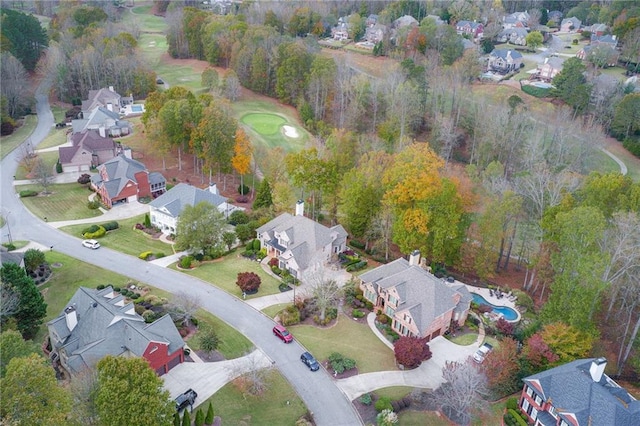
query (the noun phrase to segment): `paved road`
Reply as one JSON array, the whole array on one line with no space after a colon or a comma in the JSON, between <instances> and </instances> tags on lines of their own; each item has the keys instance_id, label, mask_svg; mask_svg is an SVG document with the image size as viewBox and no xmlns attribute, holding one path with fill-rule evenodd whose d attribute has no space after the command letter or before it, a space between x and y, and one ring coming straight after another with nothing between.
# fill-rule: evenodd
<instances>
[{"instance_id":1,"label":"paved road","mask_svg":"<svg viewBox=\"0 0 640 426\"><path fill-rule=\"evenodd\" d=\"M31 240L77 259L111 270L172 293L187 291L197 296L203 308L225 321L248 338L269 357L284 376L292 385L312 413L317 425L359 425L362 421L346 396L324 370L312 373L300 362L299 356L305 350L297 341L285 346L271 335L272 320L234 297L197 279L106 248L98 250L87 250L81 247L80 241L46 224L26 210L14 192L12 183L17 165L18 149L1 160L0 201L4 215L10 225L2 228L1 240L6 242L9 226L14 240ZM49 107L46 92L43 88L38 95L36 108L39 119L37 127L30 138L35 147L42 141L54 124L53 116Z\"/></svg>"}]
</instances>

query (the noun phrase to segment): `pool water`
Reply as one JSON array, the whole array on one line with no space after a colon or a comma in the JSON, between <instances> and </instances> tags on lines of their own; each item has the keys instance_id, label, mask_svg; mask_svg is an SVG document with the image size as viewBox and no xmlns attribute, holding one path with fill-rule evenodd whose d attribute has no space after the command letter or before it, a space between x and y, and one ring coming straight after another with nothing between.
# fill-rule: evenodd
<instances>
[{"instance_id":1,"label":"pool water","mask_svg":"<svg viewBox=\"0 0 640 426\"><path fill-rule=\"evenodd\" d=\"M143 111L142 106L138 105L131 105L131 108L132 112L141 112Z\"/></svg>"},{"instance_id":2,"label":"pool water","mask_svg":"<svg viewBox=\"0 0 640 426\"><path fill-rule=\"evenodd\" d=\"M518 313L514 309L504 306L497 306L490 303L486 301L483 297L476 293L472 293L473 301L481 305L487 305L491 307L493 312L497 314L501 314L505 320L510 321L515 321L518 317Z\"/></svg>"}]
</instances>

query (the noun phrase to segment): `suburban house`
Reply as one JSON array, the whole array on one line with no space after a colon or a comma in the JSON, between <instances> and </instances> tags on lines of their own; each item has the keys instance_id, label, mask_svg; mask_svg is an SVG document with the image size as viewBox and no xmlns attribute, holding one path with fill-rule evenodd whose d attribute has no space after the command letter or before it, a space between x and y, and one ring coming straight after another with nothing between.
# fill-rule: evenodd
<instances>
[{"instance_id":1,"label":"suburban house","mask_svg":"<svg viewBox=\"0 0 640 426\"><path fill-rule=\"evenodd\" d=\"M514 28L504 29L497 35L496 40L497 42L502 43L508 42L515 45L526 46L526 36L528 35L528 31L524 28L512 27Z\"/></svg>"},{"instance_id":2,"label":"suburban house","mask_svg":"<svg viewBox=\"0 0 640 426\"><path fill-rule=\"evenodd\" d=\"M202 202L206 202L216 207L223 214L228 218L229 214L236 210L244 210L243 208L235 206L229 203L227 199L221 196L215 184L210 184L208 189L204 190L188 184L180 183L149 203L150 215L150 220L153 225L157 227L166 235L176 234L178 218L187 205L194 206Z\"/></svg>"},{"instance_id":3,"label":"suburban house","mask_svg":"<svg viewBox=\"0 0 640 426\"><path fill-rule=\"evenodd\" d=\"M92 168L112 159L118 154L119 147L112 139L105 136L104 128L97 130L86 130L81 133L72 133L70 136L71 146L66 146L58 148L60 162L64 172L88 171Z\"/></svg>"},{"instance_id":4,"label":"suburban house","mask_svg":"<svg viewBox=\"0 0 640 426\"><path fill-rule=\"evenodd\" d=\"M550 21L556 24L556 25L560 24L563 18L563 12L562 12L558 10L552 10L547 13L548 20L547 23Z\"/></svg>"},{"instance_id":5,"label":"suburban house","mask_svg":"<svg viewBox=\"0 0 640 426\"><path fill-rule=\"evenodd\" d=\"M583 27L583 31L588 31L592 34L592 38L594 36L599 37L605 35L605 34L608 30L608 26L605 24L601 23L597 23L590 26Z\"/></svg>"},{"instance_id":6,"label":"suburban house","mask_svg":"<svg viewBox=\"0 0 640 426\"><path fill-rule=\"evenodd\" d=\"M260 241L261 247L267 250L267 255L278 259L280 268L288 271L295 277L300 278L302 273L316 261L326 262L346 249L347 232L340 224L329 228L304 216L304 204L301 200L297 202L295 216L285 212L257 229L257 237Z\"/></svg>"},{"instance_id":7,"label":"suburban house","mask_svg":"<svg viewBox=\"0 0 640 426\"><path fill-rule=\"evenodd\" d=\"M345 20L349 18L340 18L336 26L331 29L331 35L334 40L345 40L349 39L349 26L348 21Z\"/></svg>"},{"instance_id":8,"label":"suburban house","mask_svg":"<svg viewBox=\"0 0 640 426\"><path fill-rule=\"evenodd\" d=\"M366 27L370 27L378 23L379 16L376 14L370 14L365 21L365 25Z\"/></svg>"},{"instance_id":9,"label":"suburban house","mask_svg":"<svg viewBox=\"0 0 640 426\"><path fill-rule=\"evenodd\" d=\"M101 106L87 113L81 112L80 114L82 118L72 120L72 129L73 133L80 133L89 130L96 130L110 137L118 137L127 135L131 133L131 126L129 122L125 120L121 120L118 112L113 111Z\"/></svg>"},{"instance_id":10,"label":"suburban house","mask_svg":"<svg viewBox=\"0 0 640 426\"><path fill-rule=\"evenodd\" d=\"M492 71L503 74L518 70L520 69L523 62L522 54L515 50L499 49L494 49L489 56L488 68Z\"/></svg>"},{"instance_id":11,"label":"suburban house","mask_svg":"<svg viewBox=\"0 0 640 426\"><path fill-rule=\"evenodd\" d=\"M572 18L566 18L561 21L560 30L560 31L565 32L573 32L578 31L581 27L581 22L578 18L574 17L570 17Z\"/></svg>"},{"instance_id":12,"label":"suburban house","mask_svg":"<svg viewBox=\"0 0 640 426\"><path fill-rule=\"evenodd\" d=\"M0 246L0 266L10 263L13 263L23 268L24 268L24 252L9 252L5 246Z\"/></svg>"},{"instance_id":13,"label":"suburban house","mask_svg":"<svg viewBox=\"0 0 640 426\"><path fill-rule=\"evenodd\" d=\"M543 65L538 63L535 78L542 80L546 82L550 82L562 69L564 60L558 57L553 57L549 58L545 58Z\"/></svg>"},{"instance_id":14,"label":"suburban house","mask_svg":"<svg viewBox=\"0 0 640 426\"><path fill-rule=\"evenodd\" d=\"M133 357L141 357L147 360L152 368L161 376L177 365L184 362L184 349L185 344L171 318L168 314L150 323L146 323L144 319L135 312L134 304L125 300L124 296L114 292L112 286L99 290L80 287L76 292L60 315L47 323L49 334L49 355L55 366L64 368L71 376L88 368L94 368L97 362L107 355Z\"/></svg>"},{"instance_id":15,"label":"suburban house","mask_svg":"<svg viewBox=\"0 0 640 426\"><path fill-rule=\"evenodd\" d=\"M590 38L590 45L593 46L605 45L609 46L614 49L617 48L618 42L616 35L607 34L605 35L598 35L592 34Z\"/></svg>"},{"instance_id":16,"label":"suburban house","mask_svg":"<svg viewBox=\"0 0 640 426\"><path fill-rule=\"evenodd\" d=\"M502 22L503 29L520 28L528 28L528 22L530 15L526 12L515 12L511 14L504 16Z\"/></svg>"},{"instance_id":17,"label":"suburban house","mask_svg":"<svg viewBox=\"0 0 640 426\"><path fill-rule=\"evenodd\" d=\"M365 298L373 304L374 308L384 313L392 319L391 327L401 336L416 336L430 340L445 333L450 328L452 321L463 326L468 314L472 297L464 284L439 279L420 266L420 251L414 251L408 260L401 258L360 275L360 286Z\"/></svg>"},{"instance_id":18,"label":"suburban house","mask_svg":"<svg viewBox=\"0 0 640 426\"><path fill-rule=\"evenodd\" d=\"M519 403L522 412L526 414L532 424L539 426L586 426L590 425L607 426L637 426L640 422L640 402L604 373L606 362L605 358L580 359L524 378L524 384Z\"/></svg>"},{"instance_id":19,"label":"suburban house","mask_svg":"<svg viewBox=\"0 0 640 426\"><path fill-rule=\"evenodd\" d=\"M433 15L429 14L431 15L426 15L424 19L428 19L427 18L434 20L437 26L443 25L447 24L437 15Z\"/></svg>"},{"instance_id":20,"label":"suburban house","mask_svg":"<svg viewBox=\"0 0 640 426\"><path fill-rule=\"evenodd\" d=\"M81 111L86 115L90 113L95 109L99 107L103 107L110 111L119 112L121 108L133 103L133 96L123 97L115 91L113 86L109 86L109 88L102 88L98 90L90 90L88 94L88 99L82 101Z\"/></svg>"},{"instance_id":21,"label":"suburban house","mask_svg":"<svg viewBox=\"0 0 640 426\"><path fill-rule=\"evenodd\" d=\"M119 203L137 200L142 197L153 197L158 196L165 192L166 186L166 181L162 174L155 172L150 173L142 163L127 157L120 153L119 155L98 167L98 174L91 176L91 186L100 196L103 203L110 207Z\"/></svg>"},{"instance_id":22,"label":"suburban house","mask_svg":"<svg viewBox=\"0 0 640 426\"><path fill-rule=\"evenodd\" d=\"M616 66L619 56L619 52L609 44L605 43L600 44L592 44L584 47L575 55L583 61L588 59L600 66L607 67Z\"/></svg>"},{"instance_id":23,"label":"suburban house","mask_svg":"<svg viewBox=\"0 0 640 426\"><path fill-rule=\"evenodd\" d=\"M383 40L385 35L387 31L387 26L378 23L366 28L364 37L366 41L375 44Z\"/></svg>"},{"instance_id":24,"label":"suburban house","mask_svg":"<svg viewBox=\"0 0 640 426\"><path fill-rule=\"evenodd\" d=\"M465 35L465 34L469 35L473 38L477 38L482 36L484 29L483 23L479 23L465 20L461 20L456 23L456 32L460 35Z\"/></svg>"},{"instance_id":25,"label":"suburban house","mask_svg":"<svg viewBox=\"0 0 640 426\"><path fill-rule=\"evenodd\" d=\"M405 15L403 16L398 18L393 22L393 26L396 30L397 29L409 26L418 26L418 22L413 16L409 15Z\"/></svg>"}]
</instances>

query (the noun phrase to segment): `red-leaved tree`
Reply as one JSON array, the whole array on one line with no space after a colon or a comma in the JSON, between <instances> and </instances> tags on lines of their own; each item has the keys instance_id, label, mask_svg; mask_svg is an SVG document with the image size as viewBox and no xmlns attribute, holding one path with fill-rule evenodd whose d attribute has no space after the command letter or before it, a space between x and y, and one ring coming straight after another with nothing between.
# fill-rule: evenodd
<instances>
[{"instance_id":1,"label":"red-leaved tree","mask_svg":"<svg viewBox=\"0 0 640 426\"><path fill-rule=\"evenodd\" d=\"M261 283L260 277L256 274L252 272L243 272L238 274L238 276L236 284L240 287L243 292L248 293L253 293L257 291Z\"/></svg>"},{"instance_id":2,"label":"red-leaved tree","mask_svg":"<svg viewBox=\"0 0 640 426\"><path fill-rule=\"evenodd\" d=\"M510 336L513 334L514 328L514 324L508 321L501 317L496 322L496 328L501 334L506 336Z\"/></svg>"},{"instance_id":3,"label":"red-leaved tree","mask_svg":"<svg viewBox=\"0 0 640 426\"><path fill-rule=\"evenodd\" d=\"M520 387L520 383L518 379L519 368L517 342L513 339L508 337L501 340L500 345L487 355L482 366L488 381L488 388L497 396L504 396L515 392Z\"/></svg>"},{"instance_id":4,"label":"red-leaved tree","mask_svg":"<svg viewBox=\"0 0 640 426\"><path fill-rule=\"evenodd\" d=\"M544 340L540 333L536 333L525 342L524 355L526 359L535 370L538 371L544 370L547 366L556 362L559 358L551 349Z\"/></svg>"},{"instance_id":5,"label":"red-leaved tree","mask_svg":"<svg viewBox=\"0 0 640 426\"><path fill-rule=\"evenodd\" d=\"M409 369L418 367L422 361L430 359L432 354L427 344L426 338L409 337L403 336L394 343L394 352L397 363Z\"/></svg>"}]
</instances>

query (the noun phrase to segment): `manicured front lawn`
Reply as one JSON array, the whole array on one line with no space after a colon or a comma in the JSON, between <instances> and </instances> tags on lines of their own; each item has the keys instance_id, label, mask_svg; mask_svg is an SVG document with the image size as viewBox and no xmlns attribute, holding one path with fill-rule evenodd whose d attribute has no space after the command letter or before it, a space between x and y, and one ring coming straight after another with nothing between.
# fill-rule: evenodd
<instances>
[{"instance_id":1,"label":"manicured front lawn","mask_svg":"<svg viewBox=\"0 0 640 426\"><path fill-rule=\"evenodd\" d=\"M221 417L224 425L294 425L298 419L304 415L307 409L292 387L277 370L274 369L268 372L267 381L267 389L261 396L253 396L242 392L232 383L227 384L206 401L201 404L202 409L206 410L211 400L215 413Z\"/></svg>"},{"instance_id":2,"label":"manicured front lawn","mask_svg":"<svg viewBox=\"0 0 640 426\"><path fill-rule=\"evenodd\" d=\"M13 134L6 136L0 137L0 148L1 158L3 158L28 137L37 125L37 115L27 115L24 120L24 124L19 128L15 130Z\"/></svg>"},{"instance_id":3,"label":"manicured front lawn","mask_svg":"<svg viewBox=\"0 0 640 426\"><path fill-rule=\"evenodd\" d=\"M369 328L366 323L359 323L340 313L337 324L329 328L321 328L311 325L302 325L290 326L289 329L298 341L302 344L320 361L326 360L332 352L337 352L355 360L359 373L393 370L397 370L394 357L393 351L378 339Z\"/></svg>"},{"instance_id":4,"label":"manicured front lawn","mask_svg":"<svg viewBox=\"0 0 640 426\"><path fill-rule=\"evenodd\" d=\"M374 392L378 397L387 397L393 400L398 400L404 397L409 395L414 388L405 386L397 386L393 387L390 387L378 389Z\"/></svg>"},{"instance_id":5,"label":"manicured front lawn","mask_svg":"<svg viewBox=\"0 0 640 426\"><path fill-rule=\"evenodd\" d=\"M46 152L42 153L38 153L37 156L46 166L50 172L51 176L55 177L56 173L55 169L55 165L59 157L57 152ZM33 179L35 178L27 174L31 171L24 169L26 168L21 165L20 164L16 171L16 175L15 176L16 180Z\"/></svg>"},{"instance_id":6,"label":"manicured front lawn","mask_svg":"<svg viewBox=\"0 0 640 426\"><path fill-rule=\"evenodd\" d=\"M278 305L273 305L265 308L261 310L263 313L271 318L275 318L276 315L285 308L291 304L276 304Z\"/></svg>"},{"instance_id":7,"label":"manicured front lawn","mask_svg":"<svg viewBox=\"0 0 640 426\"><path fill-rule=\"evenodd\" d=\"M42 218L47 217L49 221L54 221L73 220L94 217L101 215L100 210L92 210L87 207L88 197L91 193L87 188L76 183L70 184L54 184L49 186L49 190L52 194L21 198L21 199L26 208L30 210L36 216ZM41 185L31 184L29 185L21 185L15 187L17 193L23 190L29 190L42 191Z\"/></svg>"},{"instance_id":8,"label":"manicured front lawn","mask_svg":"<svg viewBox=\"0 0 640 426\"><path fill-rule=\"evenodd\" d=\"M37 150L54 147L63 144L67 141L67 130L71 128L65 128L61 129L52 129L48 136L37 146ZM54 153L57 155L57 152Z\"/></svg>"},{"instance_id":9,"label":"manicured front lawn","mask_svg":"<svg viewBox=\"0 0 640 426\"><path fill-rule=\"evenodd\" d=\"M210 327L214 329L217 335L220 340L220 344L217 350L227 359L231 359L241 357L254 350L254 347L250 340L225 322L208 312L203 310L198 310L196 314L199 328ZM198 339L198 333L188 340L188 344L191 349L196 350L200 350L200 343Z\"/></svg>"},{"instance_id":10,"label":"manicured front lawn","mask_svg":"<svg viewBox=\"0 0 640 426\"><path fill-rule=\"evenodd\" d=\"M137 257L140 253L151 250L154 254L161 253L168 255L174 254L172 246L154 238L140 230L134 229L135 224L144 222L144 215L132 218L118 221L120 227L116 230L110 231L104 236L99 239L101 245L117 251ZM76 225L66 226L60 229L78 238L82 238L81 231L91 225L89 224Z\"/></svg>"},{"instance_id":11,"label":"manicured front lawn","mask_svg":"<svg viewBox=\"0 0 640 426\"><path fill-rule=\"evenodd\" d=\"M467 346L472 344L476 342L478 335L477 333L467 333L463 334L458 334L454 337L448 336L447 339L456 344L463 346Z\"/></svg>"},{"instance_id":12,"label":"manicured front lawn","mask_svg":"<svg viewBox=\"0 0 640 426\"><path fill-rule=\"evenodd\" d=\"M239 252L233 252L220 259L204 263L194 269L183 272L215 285L221 289L235 296L242 297L242 292L236 284L238 273L245 272L253 272L260 276L261 280L261 284L258 292L254 295L247 295L247 299L273 294L276 294L280 292L278 287L280 282L268 274L263 270L258 262L250 260L240 256ZM172 268L177 269L174 264Z\"/></svg>"}]
</instances>

